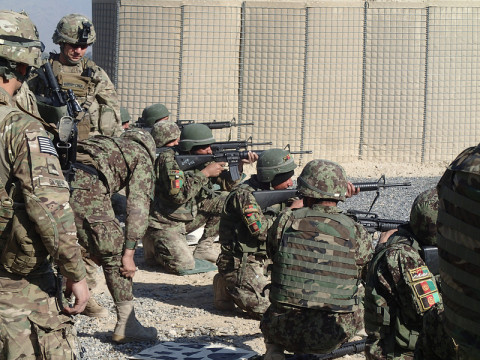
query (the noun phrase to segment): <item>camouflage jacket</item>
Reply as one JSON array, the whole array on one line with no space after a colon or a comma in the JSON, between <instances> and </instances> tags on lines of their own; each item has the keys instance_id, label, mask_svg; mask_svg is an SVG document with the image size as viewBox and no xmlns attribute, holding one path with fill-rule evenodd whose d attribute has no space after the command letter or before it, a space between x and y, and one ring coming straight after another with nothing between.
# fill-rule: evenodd
<instances>
[{"instance_id":1,"label":"camouflage jacket","mask_svg":"<svg viewBox=\"0 0 480 360\"><path fill-rule=\"evenodd\" d=\"M251 178L230 192L226 200L222 211L219 230L221 247L221 251L223 255L227 255L234 256L241 259L244 254L251 254L266 257L266 247L267 231L273 223L275 216L272 212L264 213L253 196L252 191L264 190L265 185L258 181L257 176L253 175Z\"/></svg>"},{"instance_id":2,"label":"camouflage jacket","mask_svg":"<svg viewBox=\"0 0 480 360\"><path fill-rule=\"evenodd\" d=\"M228 172L224 171L219 177L211 178L206 177L201 171L201 169L182 171L179 167L175 158L176 153L174 148L160 152L155 163L155 181L154 199L150 211L150 226L157 228L160 226L161 220L166 218L170 220L179 221L190 221L194 219L197 213L197 204L207 198L214 197L216 192L214 186L219 189L224 191L230 189L235 183L228 179Z\"/></svg>"},{"instance_id":3,"label":"camouflage jacket","mask_svg":"<svg viewBox=\"0 0 480 360\"><path fill-rule=\"evenodd\" d=\"M48 253L58 265L62 274L73 281L81 281L85 276L85 270L77 240L73 214L69 204L69 187L63 176L56 152L46 132L39 121L15 108L12 112L13 100L4 90L0 88L0 109L5 116L0 120L0 145L3 149L0 156L0 178L3 186L9 193L14 185L15 189L12 196L15 202L23 202L28 217L18 218L21 227L25 229L35 249L39 249L40 242ZM5 253L8 246L3 245L2 262L4 266ZM17 229L13 228L11 233L15 233ZM11 221L4 218L3 221ZM31 256L37 256L35 252Z\"/></svg>"},{"instance_id":4,"label":"camouflage jacket","mask_svg":"<svg viewBox=\"0 0 480 360\"><path fill-rule=\"evenodd\" d=\"M344 312L355 311L360 301L357 288L366 274L367 265L373 255L373 247L371 237L361 225L356 223L335 206L324 206L316 203L311 208L291 209L284 210L278 217L268 233L267 244L267 254L273 259L272 278L272 286L270 294L271 301L281 308L288 307L292 305L311 308L323 309L335 312ZM318 282L319 286L308 291L310 300L305 299L301 283L302 279L310 279L307 283ZM293 257L297 255L287 255L291 252L297 254L311 252L312 256L300 256L295 265L285 260L284 256ZM320 288L330 281L337 284L335 290L322 292ZM289 273L295 272L298 276L294 282L281 279ZM284 269L290 269L285 273ZM284 296L288 297L281 300Z\"/></svg>"},{"instance_id":5,"label":"camouflage jacket","mask_svg":"<svg viewBox=\"0 0 480 360\"><path fill-rule=\"evenodd\" d=\"M112 138L104 136L95 136L78 143L77 156L77 161L83 164L95 167L101 174L100 178L104 183L110 196L124 189L127 197L125 228L125 240L138 242L145 234L148 223L148 216L154 180L153 169L151 159L146 149L138 143L126 138ZM77 172L76 176L80 176L81 172Z\"/></svg>"},{"instance_id":6,"label":"camouflage jacket","mask_svg":"<svg viewBox=\"0 0 480 360\"><path fill-rule=\"evenodd\" d=\"M81 107L88 110L80 115L80 121L78 125L79 139L83 139L95 135L120 136L123 131L118 96L113 84L105 71L91 60L85 57L76 65L64 65L59 62L59 54L50 53L50 57L48 60L52 65L53 71L62 90L72 89ZM38 95L46 95L46 87L38 76L33 76L28 82L31 90Z\"/></svg>"},{"instance_id":7,"label":"camouflage jacket","mask_svg":"<svg viewBox=\"0 0 480 360\"><path fill-rule=\"evenodd\" d=\"M415 343L422 326L422 316L433 305L441 301L434 276L429 271L419 253L420 249L412 234L405 227L401 227L398 232L394 233L386 243L378 245L367 276L365 295L365 326L369 339L370 347L367 351L377 358L383 358L376 355L380 352L394 354L414 351Z\"/></svg>"},{"instance_id":8,"label":"camouflage jacket","mask_svg":"<svg viewBox=\"0 0 480 360\"><path fill-rule=\"evenodd\" d=\"M31 90L29 89L28 85L25 81L17 92L14 97L14 101L16 102L16 106L21 110L26 113L34 115L36 117L40 117L35 96Z\"/></svg>"}]
</instances>

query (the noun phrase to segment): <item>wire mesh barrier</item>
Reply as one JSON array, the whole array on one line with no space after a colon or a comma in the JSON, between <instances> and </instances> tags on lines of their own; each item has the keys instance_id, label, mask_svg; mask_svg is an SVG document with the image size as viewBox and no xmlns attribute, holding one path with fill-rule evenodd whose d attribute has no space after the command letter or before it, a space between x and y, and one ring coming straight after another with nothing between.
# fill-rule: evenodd
<instances>
[{"instance_id":1,"label":"wire mesh barrier","mask_svg":"<svg viewBox=\"0 0 480 360\"><path fill-rule=\"evenodd\" d=\"M99 38L93 48L94 60L107 71L115 83L123 105L135 116L140 116L143 108L157 102L164 103L171 112L173 120L254 122L253 126L216 130L215 136L219 138L245 139L252 134L255 141L272 141L278 148L290 143L292 150L313 150L313 155L301 155L300 164L314 157L342 161L360 160L423 163L450 161L462 150L479 142L480 126L478 121L480 61L480 1L421 2L353 1L348 2L324 1L320 3L239 1L191 3L177 1L129 0L93 0L93 18Z\"/></svg>"}]
</instances>

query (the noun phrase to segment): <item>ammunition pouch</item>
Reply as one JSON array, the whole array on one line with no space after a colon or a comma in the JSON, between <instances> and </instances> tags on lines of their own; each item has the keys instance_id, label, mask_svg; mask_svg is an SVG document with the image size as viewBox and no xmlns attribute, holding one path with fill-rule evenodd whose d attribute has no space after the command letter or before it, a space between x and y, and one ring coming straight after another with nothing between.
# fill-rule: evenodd
<instances>
[{"instance_id":1,"label":"ammunition pouch","mask_svg":"<svg viewBox=\"0 0 480 360\"><path fill-rule=\"evenodd\" d=\"M102 130L101 131L102 134L108 136L113 136L115 130L117 126L116 121L114 110L109 106L104 104L100 104L99 108L98 131Z\"/></svg>"}]
</instances>

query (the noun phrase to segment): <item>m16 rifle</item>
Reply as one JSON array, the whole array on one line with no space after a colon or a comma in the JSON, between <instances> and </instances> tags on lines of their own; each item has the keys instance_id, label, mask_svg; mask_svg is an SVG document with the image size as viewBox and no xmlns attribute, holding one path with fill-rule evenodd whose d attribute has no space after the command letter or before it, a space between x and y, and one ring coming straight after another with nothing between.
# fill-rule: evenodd
<instances>
[{"instance_id":1,"label":"m16 rifle","mask_svg":"<svg viewBox=\"0 0 480 360\"><path fill-rule=\"evenodd\" d=\"M398 226L402 225L407 224L407 221L378 218L378 214L357 210L349 209L346 214L365 227L368 232L373 233L377 231L383 232L398 228Z\"/></svg>"},{"instance_id":2,"label":"m16 rifle","mask_svg":"<svg viewBox=\"0 0 480 360\"><path fill-rule=\"evenodd\" d=\"M211 129L221 129L233 127L254 125L254 123L253 122L245 123L237 123L234 117L233 120L229 121L225 121L201 122L196 122L192 120L178 120L177 123L178 127L182 130L184 126L189 125L187 124L197 123L202 124L207 126Z\"/></svg>"},{"instance_id":3,"label":"m16 rifle","mask_svg":"<svg viewBox=\"0 0 480 360\"><path fill-rule=\"evenodd\" d=\"M335 359L347 355L359 353L363 353L365 349L365 345L366 339L355 341L345 343L337 349L329 353L323 354L302 354L286 355L286 359L291 360L326 360Z\"/></svg>"},{"instance_id":4,"label":"m16 rifle","mask_svg":"<svg viewBox=\"0 0 480 360\"><path fill-rule=\"evenodd\" d=\"M227 151L220 151L213 154L203 155L176 155L175 158L181 170L187 170L194 169L208 162L227 162L229 167L229 171L233 181L240 179L240 175L239 166L242 159L248 159L248 155L249 151L225 150ZM290 154L310 154L312 151L291 151ZM260 155L265 150L250 150Z\"/></svg>"},{"instance_id":5,"label":"m16 rifle","mask_svg":"<svg viewBox=\"0 0 480 360\"><path fill-rule=\"evenodd\" d=\"M227 150L235 150L239 151L239 150L254 146L272 145L272 142L267 142L253 143L253 140L251 136L246 140L244 141L232 141L220 142L216 142L210 145L211 148L213 153L214 153Z\"/></svg>"},{"instance_id":6,"label":"m16 rifle","mask_svg":"<svg viewBox=\"0 0 480 360\"><path fill-rule=\"evenodd\" d=\"M255 191L252 193L261 209L264 209L275 204L282 203L287 201L292 198L299 197L301 196L295 188L290 189L280 190L263 190ZM411 182L397 183L393 183L385 184L385 175L381 175L383 176L376 182L358 182L353 184L356 188L360 188L360 192L374 191L378 192L370 208L371 209L379 195L379 190L383 188L401 186L411 186Z\"/></svg>"}]
</instances>

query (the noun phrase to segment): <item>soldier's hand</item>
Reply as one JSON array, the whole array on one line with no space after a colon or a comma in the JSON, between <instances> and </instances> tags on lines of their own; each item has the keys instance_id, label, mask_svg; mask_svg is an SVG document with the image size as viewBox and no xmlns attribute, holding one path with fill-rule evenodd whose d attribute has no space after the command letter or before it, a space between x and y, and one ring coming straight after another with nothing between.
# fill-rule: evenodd
<instances>
[{"instance_id":1,"label":"soldier's hand","mask_svg":"<svg viewBox=\"0 0 480 360\"><path fill-rule=\"evenodd\" d=\"M304 204L303 199L294 199L289 207L289 208L294 209L296 209L304 207Z\"/></svg>"},{"instance_id":2,"label":"soldier's hand","mask_svg":"<svg viewBox=\"0 0 480 360\"><path fill-rule=\"evenodd\" d=\"M360 189L359 187L355 187L352 182L347 182L347 191L346 198L349 198L353 196L353 195L357 195L360 191Z\"/></svg>"},{"instance_id":3,"label":"soldier's hand","mask_svg":"<svg viewBox=\"0 0 480 360\"><path fill-rule=\"evenodd\" d=\"M66 293L72 293L75 297L75 302L73 307L64 307L63 312L70 315L74 315L83 312L90 297L90 295L86 279L85 278L82 280L77 282L67 279L66 284Z\"/></svg>"},{"instance_id":4,"label":"soldier's hand","mask_svg":"<svg viewBox=\"0 0 480 360\"><path fill-rule=\"evenodd\" d=\"M390 236L394 233L399 229L392 229L381 233L380 236L378 243L379 244L385 243L390 237Z\"/></svg>"},{"instance_id":5,"label":"soldier's hand","mask_svg":"<svg viewBox=\"0 0 480 360\"><path fill-rule=\"evenodd\" d=\"M121 275L126 277L129 278L133 278L135 274L136 270L136 266L134 260L134 256L135 250L130 249L126 249L122 257L122 266L120 267L120 271Z\"/></svg>"},{"instance_id":6,"label":"soldier's hand","mask_svg":"<svg viewBox=\"0 0 480 360\"><path fill-rule=\"evenodd\" d=\"M225 162L214 162L209 164L202 170L201 171L205 176L210 177L215 177L219 176L221 172L225 170L225 168L224 167L228 164Z\"/></svg>"},{"instance_id":7,"label":"soldier's hand","mask_svg":"<svg viewBox=\"0 0 480 360\"><path fill-rule=\"evenodd\" d=\"M248 159L243 159L240 161L244 164L252 164L257 161L259 156L258 155L257 153L250 151L248 151Z\"/></svg>"}]
</instances>

